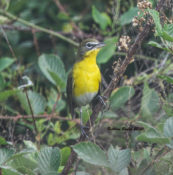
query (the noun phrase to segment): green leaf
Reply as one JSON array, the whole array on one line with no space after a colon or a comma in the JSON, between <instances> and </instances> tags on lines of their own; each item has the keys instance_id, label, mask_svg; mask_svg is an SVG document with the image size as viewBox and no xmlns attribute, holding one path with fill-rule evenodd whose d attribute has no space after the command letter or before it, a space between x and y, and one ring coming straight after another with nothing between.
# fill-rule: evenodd
<instances>
[{"instance_id":1,"label":"green leaf","mask_svg":"<svg viewBox=\"0 0 173 175\"><path fill-rule=\"evenodd\" d=\"M164 31L166 31L169 36L172 37L173 37L173 24L164 24Z\"/></svg>"},{"instance_id":2,"label":"green leaf","mask_svg":"<svg viewBox=\"0 0 173 175\"><path fill-rule=\"evenodd\" d=\"M47 94L48 100L48 101L47 105L50 110L50 112L53 108L57 100L58 93L55 89L51 88L48 95ZM64 100L60 97L60 98L57 103L56 107L55 112L59 112L65 108L66 106L66 104Z\"/></svg>"},{"instance_id":3,"label":"green leaf","mask_svg":"<svg viewBox=\"0 0 173 175\"><path fill-rule=\"evenodd\" d=\"M22 174L15 169L14 169L9 166L0 166L0 167L2 170L2 175L24 175Z\"/></svg>"},{"instance_id":4,"label":"green leaf","mask_svg":"<svg viewBox=\"0 0 173 175\"><path fill-rule=\"evenodd\" d=\"M173 117L171 117L167 119L164 125L164 134L166 137L170 137L173 138Z\"/></svg>"},{"instance_id":5,"label":"green leaf","mask_svg":"<svg viewBox=\"0 0 173 175\"><path fill-rule=\"evenodd\" d=\"M163 144L167 144L170 143L170 140L167 138L163 136L161 136L157 133L152 130L150 130L146 131L147 132L141 134L136 137L137 141L139 141L151 143Z\"/></svg>"},{"instance_id":6,"label":"green leaf","mask_svg":"<svg viewBox=\"0 0 173 175\"><path fill-rule=\"evenodd\" d=\"M173 149L173 117L169 117L171 118L168 118L164 124L164 135L167 137L171 138L171 140L170 144L167 144L167 146Z\"/></svg>"},{"instance_id":7,"label":"green leaf","mask_svg":"<svg viewBox=\"0 0 173 175\"><path fill-rule=\"evenodd\" d=\"M22 154L19 155L14 157L11 162L10 165L12 167L18 171L19 172L23 174L27 174L34 175L34 174L33 170L37 168L37 163L36 161L29 158Z\"/></svg>"},{"instance_id":8,"label":"green leaf","mask_svg":"<svg viewBox=\"0 0 173 175\"><path fill-rule=\"evenodd\" d=\"M105 13L103 13L99 12L97 8L94 6L92 6L92 16L94 20L98 25L99 23L100 28L103 30L105 30L107 26L111 24L111 20L109 16Z\"/></svg>"},{"instance_id":9,"label":"green leaf","mask_svg":"<svg viewBox=\"0 0 173 175\"><path fill-rule=\"evenodd\" d=\"M107 42L106 41L106 46L102 48L99 52L97 56L97 63L99 64L103 64L109 61L109 59L113 56L115 52L116 47L115 43L116 44L118 40L117 41L117 37L115 37L113 38Z\"/></svg>"},{"instance_id":10,"label":"green leaf","mask_svg":"<svg viewBox=\"0 0 173 175\"><path fill-rule=\"evenodd\" d=\"M36 144L33 144L35 143L29 140L25 140L23 141L27 149L30 149L34 151L38 151L37 150Z\"/></svg>"},{"instance_id":11,"label":"green leaf","mask_svg":"<svg viewBox=\"0 0 173 175\"><path fill-rule=\"evenodd\" d=\"M130 161L131 158L130 149L121 150L118 148L114 149L116 148L113 148L113 146L110 146L108 152L108 159L110 163L110 168L115 172L120 172L124 169L129 165Z\"/></svg>"},{"instance_id":12,"label":"green leaf","mask_svg":"<svg viewBox=\"0 0 173 175\"><path fill-rule=\"evenodd\" d=\"M2 145L6 145L7 144L6 140L2 137L0 135L0 147Z\"/></svg>"},{"instance_id":13,"label":"green leaf","mask_svg":"<svg viewBox=\"0 0 173 175\"><path fill-rule=\"evenodd\" d=\"M158 130L149 124L141 121L139 121L136 123L141 125L145 128L145 132L144 132L136 137L137 140L140 141L151 143L165 144L170 143L170 140L166 137L161 134Z\"/></svg>"},{"instance_id":14,"label":"green leaf","mask_svg":"<svg viewBox=\"0 0 173 175\"><path fill-rule=\"evenodd\" d=\"M161 36L162 36L163 29L162 28L160 21L159 12L153 9L148 9L148 11L152 17L154 21L156 28L156 35Z\"/></svg>"},{"instance_id":15,"label":"green leaf","mask_svg":"<svg viewBox=\"0 0 173 175\"><path fill-rule=\"evenodd\" d=\"M152 117L153 115L153 114L157 112L160 106L159 96L157 92L153 89L151 89L149 88L147 83L144 84L143 95L142 99L141 108L142 116L145 117Z\"/></svg>"},{"instance_id":16,"label":"green leaf","mask_svg":"<svg viewBox=\"0 0 173 175\"><path fill-rule=\"evenodd\" d=\"M153 131L154 132L159 133L158 130L148 123L141 121L137 121L136 123L144 127L145 130L149 129Z\"/></svg>"},{"instance_id":17,"label":"green leaf","mask_svg":"<svg viewBox=\"0 0 173 175\"><path fill-rule=\"evenodd\" d=\"M154 41L149 41L148 44L154 47L161 48L159 49L164 49L164 47L161 47L163 46L158 43Z\"/></svg>"},{"instance_id":18,"label":"green leaf","mask_svg":"<svg viewBox=\"0 0 173 175\"><path fill-rule=\"evenodd\" d=\"M41 95L33 91L28 90L30 91L26 92L28 93L29 100L31 104L32 109L34 114L39 114L44 112L45 111L46 103L46 99ZM26 114L31 114L30 108L26 97L26 94L22 92L20 92L16 95L18 95L18 97L23 109L28 113Z\"/></svg>"},{"instance_id":19,"label":"green leaf","mask_svg":"<svg viewBox=\"0 0 173 175\"><path fill-rule=\"evenodd\" d=\"M18 94L16 93L20 91L18 90L6 90L1 92L0 93L0 102L2 102L6 100L10 97L16 94Z\"/></svg>"},{"instance_id":20,"label":"green leaf","mask_svg":"<svg viewBox=\"0 0 173 175\"><path fill-rule=\"evenodd\" d=\"M173 78L171 76L165 75L159 75L158 77L163 80L164 80L169 83L173 84Z\"/></svg>"},{"instance_id":21,"label":"green leaf","mask_svg":"<svg viewBox=\"0 0 173 175\"><path fill-rule=\"evenodd\" d=\"M10 58L6 57L5 58L1 58L0 61L0 72L9 67L15 60L15 59Z\"/></svg>"},{"instance_id":22,"label":"green leaf","mask_svg":"<svg viewBox=\"0 0 173 175\"><path fill-rule=\"evenodd\" d=\"M66 82L66 78L67 79L65 70L64 65L60 58L60 57L57 56L52 54L42 54L39 58L39 59L38 63L40 68L42 72L49 81L55 85L56 85L62 89L63 90L64 90Z\"/></svg>"},{"instance_id":23,"label":"green leaf","mask_svg":"<svg viewBox=\"0 0 173 175\"><path fill-rule=\"evenodd\" d=\"M128 10L128 11L121 15L120 19L120 23L122 26L128 24L132 22L133 17L137 16L138 8L137 7L133 7Z\"/></svg>"},{"instance_id":24,"label":"green leaf","mask_svg":"<svg viewBox=\"0 0 173 175\"><path fill-rule=\"evenodd\" d=\"M0 166L5 164L8 159L14 154L14 150L10 149L2 148L0 150Z\"/></svg>"},{"instance_id":25,"label":"green leaf","mask_svg":"<svg viewBox=\"0 0 173 175\"><path fill-rule=\"evenodd\" d=\"M61 149L61 156L62 158L61 162L61 166L64 166L66 163L69 157L71 152L71 148L69 147L65 147Z\"/></svg>"},{"instance_id":26,"label":"green leaf","mask_svg":"<svg viewBox=\"0 0 173 175\"><path fill-rule=\"evenodd\" d=\"M78 144L77 144L73 146L72 146L74 151L78 154L78 156L86 162L88 162L88 163L100 166L104 166L108 167L108 163L106 155L102 149L100 149L100 147L93 143L89 142L82 142Z\"/></svg>"},{"instance_id":27,"label":"green leaf","mask_svg":"<svg viewBox=\"0 0 173 175\"><path fill-rule=\"evenodd\" d=\"M58 147L50 148L52 147L46 147L42 148L38 156L38 166L39 172L43 175L53 174L55 175L59 174L57 172L60 165L61 160L61 156L60 151Z\"/></svg>"},{"instance_id":28,"label":"green leaf","mask_svg":"<svg viewBox=\"0 0 173 175\"><path fill-rule=\"evenodd\" d=\"M162 27L161 23L160 22L159 12L153 9L148 9L148 10L154 21L156 28L156 35L161 37L165 40L172 42L173 42L173 24L165 24L163 28Z\"/></svg>"},{"instance_id":29,"label":"green leaf","mask_svg":"<svg viewBox=\"0 0 173 175\"><path fill-rule=\"evenodd\" d=\"M126 86L119 88L117 91L112 93L110 100L111 104L111 108L112 110L116 110L121 107L134 95L135 91L133 87L129 86Z\"/></svg>"},{"instance_id":30,"label":"green leaf","mask_svg":"<svg viewBox=\"0 0 173 175\"><path fill-rule=\"evenodd\" d=\"M3 77L4 76L0 75L0 91L2 91L3 90L5 86L5 82Z\"/></svg>"}]
</instances>

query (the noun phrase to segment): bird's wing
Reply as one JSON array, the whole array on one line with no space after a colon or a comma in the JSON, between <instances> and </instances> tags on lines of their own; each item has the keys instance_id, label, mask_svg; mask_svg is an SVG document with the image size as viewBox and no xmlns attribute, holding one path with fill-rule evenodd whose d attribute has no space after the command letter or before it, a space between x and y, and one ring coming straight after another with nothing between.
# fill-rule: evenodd
<instances>
[{"instance_id":1,"label":"bird's wing","mask_svg":"<svg viewBox=\"0 0 173 175\"><path fill-rule=\"evenodd\" d=\"M67 95L67 101L69 108L70 112L73 118L75 115L75 111L74 110L76 106L74 101L73 98L73 88L74 84L72 74L72 72L70 72L70 74L68 76L66 89Z\"/></svg>"}]
</instances>

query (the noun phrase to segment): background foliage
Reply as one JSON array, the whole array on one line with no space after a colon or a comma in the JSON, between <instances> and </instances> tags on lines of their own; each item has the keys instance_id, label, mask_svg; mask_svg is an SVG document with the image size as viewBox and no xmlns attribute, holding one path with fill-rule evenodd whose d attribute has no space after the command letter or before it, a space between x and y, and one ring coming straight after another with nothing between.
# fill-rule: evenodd
<instances>
[{"instance_id":1,"label":"background foliage","mask_svg":"<svg viewBox=\"0 0 173 175\"><path fill-rule=\"evenodd\" d=\"M114 0L74 1L44 0L46 1L0 0L0 7L0 133L0 174L7 175L22 175L26 174L33 175L56 175L61 173L67 161L72 149L77 153L78 158L71 172L76 172L77 175L107 174L128 175L132 174L139 175L152 175L173 174L173 166L172 162L173 154L173 60L173 22L172 1L168 0L164 2L161 14L155 10L157 0L150 1L153 7L143 8L134 0L127 1ZM91 131L88 141L77 143L81 132L78 128L79 119L72 119L67 106L65 92L67 76L75 60L78 43L84 38L93 37L105 42L106 46L98 53L97 62L107 83L111 81L112 74L116 71L114 65L121 64L129 47L135 40L136 36L147 22L153 26L149 35L138 50L133 62L129 65L125 74L121 79L119 86L113 92L107 102L107 106L101 111ZM83 121L87 122L91 113L91 108L87 105L83 110ZM123 45L122 36L130 36L127 44ZM30 84L27 88L22 88L26 84Z\"/></svg>"}]
</instances>

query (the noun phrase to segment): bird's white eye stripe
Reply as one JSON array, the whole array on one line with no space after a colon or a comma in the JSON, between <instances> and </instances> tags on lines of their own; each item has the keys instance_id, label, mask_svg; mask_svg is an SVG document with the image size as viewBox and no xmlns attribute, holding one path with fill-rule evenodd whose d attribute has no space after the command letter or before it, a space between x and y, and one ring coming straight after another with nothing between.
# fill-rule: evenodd
<instances>
[{"instance_id":1,"label":"bird's white eye stripe","mask_svg":"<svg viewBox=\"0 0 173 175\"><path fill-rule=\"evenodd\" d=\"M87 43L86 44L87 49L88 48L92 48L98 44L97 42L89 42Z\"/></svg>"}]
</instances>

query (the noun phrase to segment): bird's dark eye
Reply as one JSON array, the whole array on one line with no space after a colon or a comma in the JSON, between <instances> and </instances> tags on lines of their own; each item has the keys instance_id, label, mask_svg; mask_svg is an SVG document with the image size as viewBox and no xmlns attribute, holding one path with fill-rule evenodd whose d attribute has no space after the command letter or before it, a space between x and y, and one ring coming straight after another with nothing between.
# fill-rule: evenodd
<instances>
[{"instance_id":1,"label":"bird's dark eye","mask_svg":"<svg viewBox=\"0 0 173 175\"><path fill-rule=\"evenodd\" d=\"M86 47L88 48L92 48L93 45L92 44L88 42L87 44L86 42Z\"/></svg>"}]
</instances>

